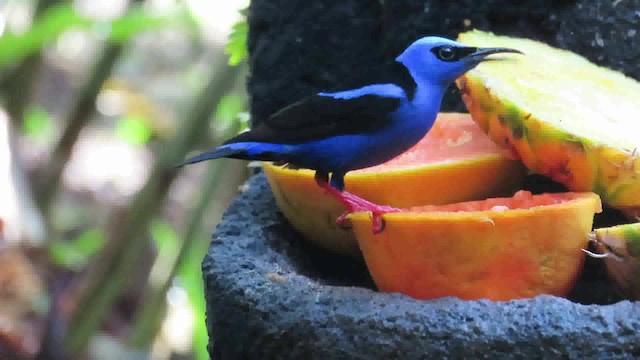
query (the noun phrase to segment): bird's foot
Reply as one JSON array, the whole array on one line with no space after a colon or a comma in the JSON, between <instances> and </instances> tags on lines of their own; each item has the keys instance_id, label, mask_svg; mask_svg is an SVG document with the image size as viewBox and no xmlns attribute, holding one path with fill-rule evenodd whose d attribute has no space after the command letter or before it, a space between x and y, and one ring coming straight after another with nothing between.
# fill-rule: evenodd
<instances>
[{"instance_id":1,"label":"bird's foot","mask_svg":"<svg viewBox=\"0 0 640 360\"><path fill-rule=\"evenodd\" d=\"M383 215L387 213L402 211L400 209L389 206L379 205L366 200L354 194L345 191L341 191L333 187L327 182L325 177L318 173L316 173L315 179L318 185L342 203L348 210L336 219L336 224L344 229L348 229L351 227L347 217L350 214L356 212L371 212L373 223L372 229L374 234L378 234L384 230L385 226Z\"/></svg>"},{"instance_id":2,"label":"bird's foot","mask_svg":"<svg viewBox=\"0 0 640 360\"><path fill-rule=\"evenodd\" d=\"M372 212L372 230L374 234L381 233L385 227L385 222L383 216L384 214L392 212L399 212L401 209L389 206L381 205L376 204L361 198L353 194L346 192L341 193L343 203L347 208L348 210L336 219L336 224L344 228L348 228L347 216L352 213L357 212Z\"/></svg>"}]
</instances>

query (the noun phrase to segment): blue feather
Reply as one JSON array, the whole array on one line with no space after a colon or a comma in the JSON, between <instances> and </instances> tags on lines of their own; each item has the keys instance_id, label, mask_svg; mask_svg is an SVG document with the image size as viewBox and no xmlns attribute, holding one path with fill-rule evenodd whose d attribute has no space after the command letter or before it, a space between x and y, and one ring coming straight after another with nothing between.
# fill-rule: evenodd
<instances>
[{"instance_id":1,"label":"blue feather","mask_svg":"<svg viewBox=\"0 0 640 360\"><path fill-rule=\"evenodd\" d=\"M305 101L299 101L284 108L273 114L254 129L231 139L224 145L187 160L183 165L223 157L253 160L274 161L281 164L288 163L295 167L313 169L320 175L332 174L331 184L340 190L344 187L343 178L347 172L385 162L407 150L421 139L431 128L440 109L441 101L445 91L454 80L483 61L488 55L503 52L518 52L512 49L467 47L454 41L437 37L425 37L414 42L395 60L405 73L390 82L379 80L369 85L345 91L333 92L321 92ZM407 82L405 76L411 78Z\"/></svg>"},{"instance_id":2,"label":"blue feather","mask_svg":"<svg viewBox=\"0 0 640 360\"><path fill-rule=\"evenodd\" d=\"M320 96L326 96L338 99L348 100L367 95L375 95L383 97L402 99L406 99L406 91L399 86L394 84L373 84L356 89L338 92L329 93L323 92L317 94Z\"/></svg>"},{"instance_id":3,"label":"blue feather","mask_svg":"<svg viewBox=\"0 0 640 360\"><path fill-rule=\"evenodd\" d=\"M190 158L176 167L181 167L187 165L209 160L227 157L232 158L248 160L260 160L279 159L287 156L288 153L292 151L293 147L288 145L254 142L241 142L223 145Z\"/></svg>"}]
</instances>

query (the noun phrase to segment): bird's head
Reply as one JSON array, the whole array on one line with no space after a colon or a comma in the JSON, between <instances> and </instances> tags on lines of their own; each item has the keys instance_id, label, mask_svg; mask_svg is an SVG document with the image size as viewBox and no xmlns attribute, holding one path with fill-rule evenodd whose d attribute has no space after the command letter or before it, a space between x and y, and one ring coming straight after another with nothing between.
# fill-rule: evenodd
<instances>
[{"instance_id":1,"label":"bird's head","mask_svg":"<svg viewBox=\"0 0 640 360\"><path fill-rule=\"evenodd\" d=\"M404 52L397 57L395 60L405 65L416 81L442 85L447 86L457 78L473 68L483 61L496 59L488 56L499 53L516 53L523 54L520 51L508 48L485 48L469 47L455 41L440 37L431 36L420 38L407 47Z\"/></svg>"}]
</instances>

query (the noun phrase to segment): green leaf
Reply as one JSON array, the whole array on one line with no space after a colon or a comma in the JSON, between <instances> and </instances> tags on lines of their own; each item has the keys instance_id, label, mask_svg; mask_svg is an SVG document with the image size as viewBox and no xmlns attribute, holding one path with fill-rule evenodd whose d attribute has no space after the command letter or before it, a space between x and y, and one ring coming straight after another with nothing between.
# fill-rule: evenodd
<instances>
[{"instance_id":1,"label":"green leaf","mask_svg":"<svg viewBox=\"0 0 640 360\"><path fill-rule=\"evenodd\" d=\"M96 31L100 30L105 31L107 40L118 43L127 41L132 37L142 32L169 25L188 26L192 27L195 23L185 10L181 10L176 13L164 16L158 16L147 14L142 7L133 8L122 16L110 21L105 21L92 19L79 15L71 3L63 3L51 7L39 17L27 32L19 34L14 34L7 31L0 36L0 66L6 66L18 63L28 56L39 51L56 40L63 32L72 28L78 28Z\"/></svg>"},{"instance_id":2,"label":"green leaf","mask_svg":"<svg viewBox=\"0 0 640 360\"><path fill-rule=\"evenodd\" d=\"M0 38L0 65L5 65L17 63L27 56L42 49L44 46L52 42L64 31L74 26L86 26L90 25L90 21L77 15L73 8L72 4L67 3L51 7L35 22L29 31L18 35L6 31Z\"/></svg>"},{"instance_id":3,"label":"green leaf","mask_svg":"<svg viewBox=\"0 0 640 360\"><path fill-rule=\"evenodd\" d=\"M194 25L195 21L186 11L182 11L172 14L164 16L152 16L146 13L144 9L140 8L135 8L128 11L126 15L120 18L116 19L110 23L111 27L109 37L112 42L124 42L128 40L133 36L143 32L165 27L170 25L185 26L189 27Z\"/></svg>"},{"instance_id":4,"label":"green leaf","mask_svg":"<svg viewBox=\"0 0 640 360\"><path fill-rule=\"evenodd\" d=\"M151 222L150 226L150 230L151 236L160 252L161 253L176 254L179 248L180 244L179 236L170 224L165 221L156 219ZM158 256L161 257L161 254Z\"/></svg>"},{"instance_id":5,"label":"green leaf","mask_svg":"<svg viewBox=\"0 0 640 360\"><path fill-rule=\"evenodd\" d=\"M25 112L23 126L23 132L32 137L43 139L50 138L53 134L53 122L50 116L46 110L40 106L33 105L28 107Z\"/></svg>"},{"instance_id":6,"label":"green leaf","mask_svg":"<svg viewBox=\"0 0 640 360\"><path fill-rule=\"evenodd\" d=\"M248 25L246 19L244 19L233 25L229 40L225 48L225 53L229 55L229 65L236 66L242 62L246 57L248 53L247 44Z\"/></svg>"},{"instance_id":7,"label":"green leaf","mask_svg":"<svg viewBox=\"0 0 640 360\"><path fill-rule=\"evenodd\" d=\"M214 117L215 120L226 126L230 126L233 122L238 120L238 114L245 110L245 100L243 96L233 94L229 94L221 98L221 99L216 109Z\"/></svg>"},{"instance_id":8,"label":"green leaf","mask_svg":"<svg viewBox=\"0 0 640 360\"><path fill-rule=\"evenodd\" d=\"M135 145L139 145L146 144L150 139L153 132L149 125L149 121L143 117L130 115L132 116L125 116L119 119L116 128L116 133L122 140Z\"/></svg>"},{"instance_id":9,"label":"green leaf","mask_svg":"<svg viewBox=\"0 0 640 360\"><path fill-rule=\"evenodd\" d=\"M52 242L49 248L49 256L54 263L60 266L75 270L79 270L87 264L89 258L102 248L104 244L106 236L104 232L100 229L95 228L85 231L73 240L59 240Z\"/></svg>"}]
</instances>

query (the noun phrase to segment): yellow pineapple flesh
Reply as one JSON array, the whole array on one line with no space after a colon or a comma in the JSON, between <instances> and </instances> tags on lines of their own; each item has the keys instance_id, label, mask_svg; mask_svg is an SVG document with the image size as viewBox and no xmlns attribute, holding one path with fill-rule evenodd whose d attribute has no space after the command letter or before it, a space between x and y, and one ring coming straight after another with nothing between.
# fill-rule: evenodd
<instances>
[{"instance_id":1,"label":"yellow pineapple flesh","mask_svg":"<svg viewBox=\"0 0 640 360\"><path fill-rule=\"evenodd\" d=\"M490 61L483 63L457 80L466 105L475 120L495 142L511 150L533 171L550 177L564 184L572 191L593 191L599 194L605 203L621 209L631 216L640 214L640 87L640 83L616 71L595 65L580 55L531 40L494 35L490 33L475 30L460 34L458 40L465 45L483 47L508 47L520 50L524 55L502 55L501 61Z\"/></svg>"}]
</instances>

